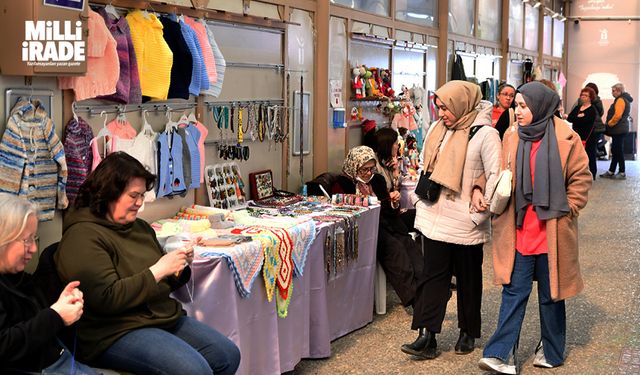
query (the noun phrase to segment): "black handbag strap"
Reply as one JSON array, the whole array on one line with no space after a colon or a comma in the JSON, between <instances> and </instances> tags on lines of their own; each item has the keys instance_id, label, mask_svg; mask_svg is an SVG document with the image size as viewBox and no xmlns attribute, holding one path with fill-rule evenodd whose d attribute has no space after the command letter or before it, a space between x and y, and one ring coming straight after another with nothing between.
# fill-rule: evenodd
<instances>
[{"instance_id":1,"label":"black handbag strap","mask_svg":"<svg viewBox=\"0 0 640 375\"><path fill-rule=\"evenodd\" d=\"M480 129L483 125L479 125L471 127L468 140L470 141Z\"/></svg>"}]
</instances>

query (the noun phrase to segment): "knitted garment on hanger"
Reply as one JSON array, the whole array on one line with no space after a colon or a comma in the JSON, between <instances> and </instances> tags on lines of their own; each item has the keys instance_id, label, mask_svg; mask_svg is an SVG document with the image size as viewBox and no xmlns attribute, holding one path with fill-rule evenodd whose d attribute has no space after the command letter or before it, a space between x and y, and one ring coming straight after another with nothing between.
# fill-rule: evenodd
<instances>
[{"instance_id":1,"label":"knitted garment on hanger","mask_svg":"<svg viewBox=\"0 0 640 375\"><path fill-rule=\"evenodd\" d=\"M209 90L205 90L205 95L210 95L217 98L220 94L222 89L226 67L226 62L218 45L215 39L213 32L203 19L199 21L205 26L210 45L211 45L215 61L216 70L217 74L217 78L215 82L211 82L211 86Z\"/></svg>"},{"instance_id":2,"label":"knitted garment on hanger","mask_svg":"<svg viewBox=\"0 0 640 375\"><path fill-rule=\"evenodd\" d=\"M93 133L91 128L87 122L79 116L77 121L73 118L69 121L64 130L63 144L68 170L68 175L66 189L66 193L70 204L73 203L80 187L87 177L91 170L93 155L90 143L93 138Z\"/></svg>"},{"instance_id":3,"label":"knitted garment on hanger","mask_svg":"<svg viewBox=\"0 0 640 375\"><path fill-rule=\"evenodd\" d=\"M56 134L55 127L53 122L39 100L33 99L29 101L24 98L19 98L17 103L12 110L0 143L0 192L17 195L37 204L38 208L38 217L40 221L53 220L55 209L65 209L69 205L65 192L68 172L63 144Z\"/></svg>"},{"instance_id":4,"label":"knitted garment on hanger","mask_svg":"<svg viewBox=\"0 0 640 375\"><path fill-rule=\"evenodd\" d=\"M58 77L58 85L60 89L73 89L75 94L75 100L82 100L104 95L110 95L115 93L120 74L120 67L117 49L117 43L107 27L103 18L96 12L89 10L88 28L90 31L86 45L86 52L87 70L85 74L81 76Z\"/></svg>"},{"instance_id":5,"label":"knitted garment on hanger","mask_svg":"<svg viewBox=\"0 0 640 375\"><path fill-rule=\"evenodd\" d=\"M166 101L169 89L171 74L171 69L173 62L173 54L163 37L162 24L154 14L150 13L147 19L141 10L134 10L127 15L126 19L129 25L131 33L131 37L137 59L141 89L142 95Z\"/></svg>"},{"instance_id":6,"label":"knitted garment on hanger","mask_svg":"<svg viewBox=\"0 0 640 375\"><path fill-rule=\"evenodd\" d=\"M115 94L108 96L98 97L101 99L116 101L128 104L137 104L141 103L142 99L137 60L131 36L131 32L128 23L124 17L116 18L106 12L105 8L101 8L97 11L103 18L107 27L117 44L117 53L119 61L120 73L116 88Z\"/></svg>"},{"instance_id":7,"label":"knitted garment on hanger","mask_svg":"<svg viewBox=\"0 0 640 375\"><path fill-rule=\"evenodd\" d=\"M192 55L183 35L180 24L166 16L164 16L159 18L163 26L163 37L173 54L173 64L171 70L171 80L168 95L169 98L176 98L189 99L189 86L191 82L193 66L193 60Z\"/></svg>"},{"instance_id":8,"label":"knitted garment on hanger","mask_svg":"<svg viewBox=\"0 0 640 375\"><path fill-rule=\"evenodd\" d=\"M193 66L191 80L189 87L190 94L197 96L199 95L201 90L207 90L210 86L207 73L202 54L200 43L194 30L183 21L179 21L182 33L185 40L191 53L192 57Z\"/></svg>"},{"instance_id":9,"label":"knitted garment on hanger","mask_svg":"<svg viewBox=\"0 0 640 375\"><path fill-rule=\"evenodd\" d=\"M201 23L188 16L184 16L184 22L193 29L199 41L202 55L208 78L210 83L215 83L217 80L217 72L215 63L215 59L207 33L207 28Z\"/></svg>"},{"instance_id":10,"label":"knitted garment on hanger","mask_svg":"<svg viewBox=\"0 0 640 375\"><path fill-rule=\"evenodd\" d=\"M203 258L215 256L223 257L232 273L238 292L242 298L246 298L250 295L253 283L259 274L264 262L263 242L258 240L239 244L232 247L210 248L212 247L196 247L196 252L199 258Z\"/></svg>"}]
</instances>

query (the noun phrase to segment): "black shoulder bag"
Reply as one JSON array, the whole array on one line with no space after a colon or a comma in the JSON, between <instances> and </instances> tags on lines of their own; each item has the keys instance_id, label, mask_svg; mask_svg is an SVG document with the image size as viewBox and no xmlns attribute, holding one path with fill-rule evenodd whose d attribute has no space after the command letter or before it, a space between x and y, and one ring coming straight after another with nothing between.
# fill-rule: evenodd
<instances>
[{"instance_id":1,"label":"black shoulder bag","mask_svg":"<svg viewBox=\"0 0 640 375\"><path fill-rule=\"evenodd\" d=\"M415 194L422 199L427 200L431 202L435 202L438 200L441 190L441 185L431 180L430 177L432 172L425 172L420 174L420 177L415 189ZM469 138L469 142L481 127L482 126L474 126L470 129Z\"/></svg>"}]
</instances>

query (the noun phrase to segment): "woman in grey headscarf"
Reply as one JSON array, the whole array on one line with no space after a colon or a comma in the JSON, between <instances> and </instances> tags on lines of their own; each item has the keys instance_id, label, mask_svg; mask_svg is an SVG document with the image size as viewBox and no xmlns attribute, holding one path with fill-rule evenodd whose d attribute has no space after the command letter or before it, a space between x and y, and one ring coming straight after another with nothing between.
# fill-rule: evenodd
<instances>
[{"instance_id":1,"label":"woman in grey headscarf","mask_svg":"<svg viewBox=\"0 0 640 375\"><path fill-rule=\"evenodd\" d=\"M536 350L534 366L551 368L561 365L564 361L566 321L564 300L579 293L584 288L578 262L578 213L586 204L592 177L588 167L588 159L578 134L571 130L563 120L553 116L561 100L555 91L538 82L531 82L521 87L515 98L516 104L517 131L506 131L503 142L503 168L511 168L514 175L512 195L507 209L493 220L493 233L492 250L495 282L503 285L502 300L497 329L486 345L479 366L485 370L507 374L517 374L517 363L510 364L509 360L516 351L527 302L535 278L538 282L538 293L541 329L541 339Z\"/></svg>"}]
</instances>

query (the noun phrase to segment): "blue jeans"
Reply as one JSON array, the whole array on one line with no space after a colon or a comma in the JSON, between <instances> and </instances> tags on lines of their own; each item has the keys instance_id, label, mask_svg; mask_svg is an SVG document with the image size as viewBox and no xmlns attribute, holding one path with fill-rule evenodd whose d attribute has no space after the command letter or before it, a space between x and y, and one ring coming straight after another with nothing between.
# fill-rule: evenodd
<instances>
[{"instance_id":1,"label":"blue jeans","mask_svg":"<svg viewBox=\"0 0 640 375\"><path fill-rule=\"evenodd\" d=\"M172 329L148 328L142 328L134 330L121 337L102 354L96 362L99 366L139 374L164 374L168 375L181 374L234 374L240 363L240 352L236 345L226 337L212 328L189 317L182 317Z\"/></svg>"},{"instance_id":2,"label":"blue jeans","mask_svg":"<svg viewBox=\"0 0 640 375\"><path fill-rule=\"evenodd\" d=\"M88 366L78 362L73 358L70 352L67 348L63 346L64 348L62 354L58 360L48 367L42 370L41 374L46 375L99 375L98 373ZM73 371L70 370L73 368Z\"/></svg>"},{"instance_id":3,"label":"blue jeans","mask_svg":"<svg viewBox=\"0 0 640 375\"><path fill-rule=\"evenodd\" d=\"M563 301L553 302L550 294L548 260L547 254L528 256L524 256L516 251L514 266L511 277L511 283L503 286L502 297L497 328L495 332L487 343L483 352L483 357L494 357L507 361L512 350L517 346L529 296L531 292L534 275L538 285L538 294L541 332L544 354L548 363L556 367L563 363L565 347L566 327L565 305Z\"/></svg>"}]
</instances>

